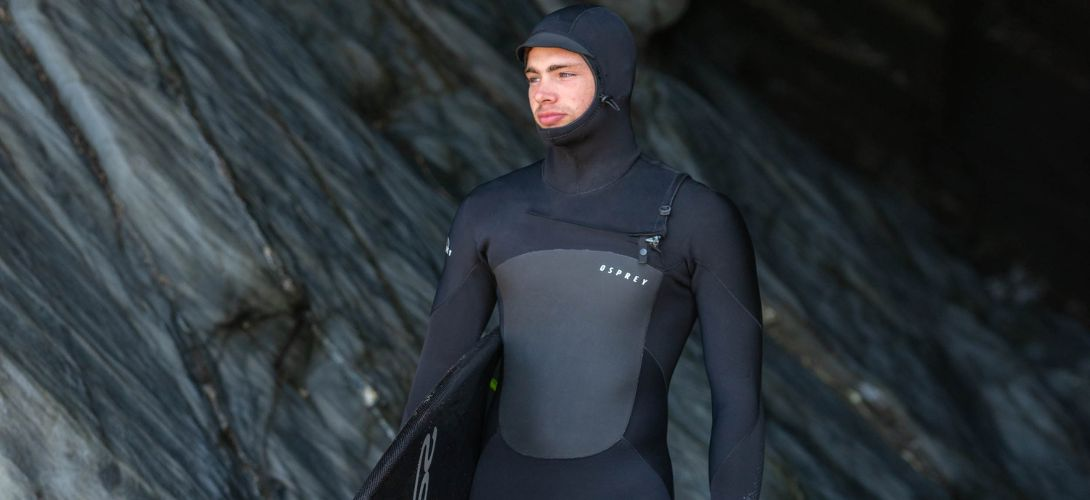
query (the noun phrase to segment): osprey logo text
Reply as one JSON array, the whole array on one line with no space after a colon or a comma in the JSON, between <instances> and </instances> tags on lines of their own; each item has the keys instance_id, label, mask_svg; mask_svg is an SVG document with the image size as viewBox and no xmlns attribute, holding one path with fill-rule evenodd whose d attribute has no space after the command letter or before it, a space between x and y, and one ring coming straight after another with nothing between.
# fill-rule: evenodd
<instances>
[{"instance_id":1,"label":"osprey logo text","mask_svg":"<svg viewBox=\"0 0 1090 500\"><path fill-rule=\"evenodd\" d=\"M429 471L433 456L435 451L437 438L437 426L430 434L426 436L420 451L413 491L412 500L425 500L428 492L429 478ZM421 465L423 465L423 475L421 478Z\"/></svg>"},{"instance_id":2,"label":"osprey logo text","mask_svg":"<svg viewBox=\"0 0 1090 500\"><path fill-rule=\"evenodd\" d=\"M642 286L646 285L649 279L643 278L630 272L626 272L619 268L603 265L600 266L599 271L622 278L622 279L636 283Z\"/></svg>"}]
</instances>

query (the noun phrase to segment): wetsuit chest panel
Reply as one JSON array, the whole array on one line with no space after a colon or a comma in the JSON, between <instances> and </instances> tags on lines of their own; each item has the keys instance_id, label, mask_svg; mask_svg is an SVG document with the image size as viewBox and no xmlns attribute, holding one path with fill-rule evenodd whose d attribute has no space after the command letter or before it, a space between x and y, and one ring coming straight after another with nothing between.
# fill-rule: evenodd
<instances>
[{"instance_id":1,"label":"wetsuit chest panel","mask_svg":"<svg viewBox=\"0 0 1090 500\"><path fill-rule=\"evenodd\" d=\"M536 458L574 458L592 455L610 447L621 438L627 426L639 379L644 341L655 297L662 279L662 273L649 265L640 265L634 257L596 250L555 249L529 252L509 259L494 269L502 305L504 353L503 391L499 402L499 426L502 437L515 451Z\"/></svg>"}]
</instances>

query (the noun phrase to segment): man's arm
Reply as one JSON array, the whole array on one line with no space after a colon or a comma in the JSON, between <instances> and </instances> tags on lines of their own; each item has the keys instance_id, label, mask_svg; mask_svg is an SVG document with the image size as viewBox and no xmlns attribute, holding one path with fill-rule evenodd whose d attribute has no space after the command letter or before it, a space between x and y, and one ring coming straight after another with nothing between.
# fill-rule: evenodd
<instances>
[{"instance_id":1,"label":"man's arm","mask_svg":"<svg viewBox=\"0 0 1090 500\"><path fill-rule=\"evenodd\" d=\"M446 372L478 339L492 312L495 302L495 281L490 269L480 252L475 232L476 228L468 198L459 207L451 226L445 251L447 255L430 314L426 336L412 387L399 425L403 427L420 402L434 387Z\"/></svg>"},{"instance_id":2,"label":"man's arm","mask_svg":"<svg viewBox=\"0 0 1090 500\"><path fill-rule=\"evenodd\" d=\"M760 494L764 455L764 418L760 395L762 355L762 329L760 299L757 282L755 257L749 233L737 207L725 196L715 192L701 215L706 225L690 240L695 263L693 286L703 339L704 359L712 393L713 421L709 455L710 490L712 500L758 499Z\"/></svg>"}]
</instances>

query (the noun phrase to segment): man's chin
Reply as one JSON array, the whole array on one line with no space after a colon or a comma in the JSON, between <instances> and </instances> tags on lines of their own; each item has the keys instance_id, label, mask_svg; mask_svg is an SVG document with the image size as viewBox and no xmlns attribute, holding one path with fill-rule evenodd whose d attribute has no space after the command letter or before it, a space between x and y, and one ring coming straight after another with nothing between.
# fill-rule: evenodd
<instances>
[{"instance_id":1,"label":"man's chin","mask_svg":"<svg viewBox=\"0 0 1090 500\"><path fill-rule=\"evenodd\" d=\"M562 121L548 125L544 125L539 122L536 122L538 127L545 129L548 129L562 127L570 122L570 120L562 120Z\"/></svg>"}]
</instances>

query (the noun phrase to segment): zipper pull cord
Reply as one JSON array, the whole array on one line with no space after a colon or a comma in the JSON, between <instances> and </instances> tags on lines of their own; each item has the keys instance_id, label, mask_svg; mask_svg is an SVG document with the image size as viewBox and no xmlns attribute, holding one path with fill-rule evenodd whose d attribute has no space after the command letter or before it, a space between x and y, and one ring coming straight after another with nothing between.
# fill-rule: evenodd
<instances>
[{"instance_id":1,"label":"zipper pull cord","mask_svg":"<svg viewBox=\"0 0 1090 500\"><path fill-rule=\"evenodd\" d=\"M612 97L601 93L600 98L600 102L604 103L610 106L616 111L620 111L619 105L614 101Z\"/></svg>"}]
</instances>

